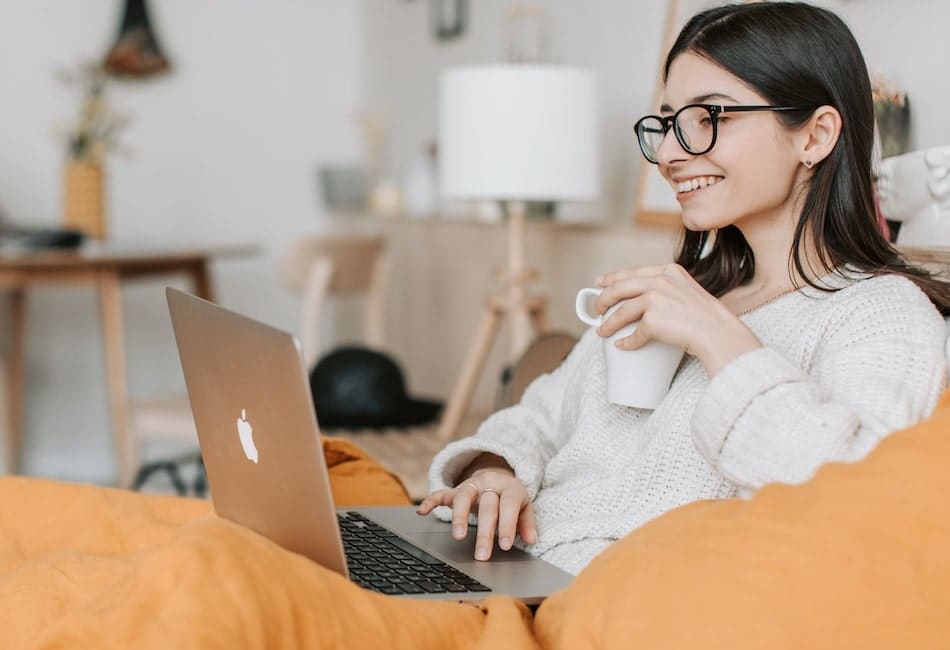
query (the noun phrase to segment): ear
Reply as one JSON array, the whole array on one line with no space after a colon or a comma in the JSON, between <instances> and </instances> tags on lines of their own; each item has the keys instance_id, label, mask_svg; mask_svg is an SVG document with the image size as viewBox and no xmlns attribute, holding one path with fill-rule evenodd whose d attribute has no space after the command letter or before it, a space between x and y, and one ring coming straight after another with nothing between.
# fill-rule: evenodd
<instances>
[{"instance_id":1,"label":"ear","mask_svg":"<svg viewBox=\"0 0 950 650\"><path fill-rule=\"evenodd\" d=\"M802 163L809 168L825 159L831 152L838 141L841 132L842 122L839 112L832 106L824 105L815 110L808 122L801 128L800 153Z\"/></svg>"}]
</instances>

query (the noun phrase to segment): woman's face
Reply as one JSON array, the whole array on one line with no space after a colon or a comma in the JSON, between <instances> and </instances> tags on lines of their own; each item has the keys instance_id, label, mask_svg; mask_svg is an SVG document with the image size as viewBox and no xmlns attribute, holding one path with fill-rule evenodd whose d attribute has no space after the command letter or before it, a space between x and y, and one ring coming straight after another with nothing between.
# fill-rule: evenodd
<instances>
[{"instance_id":1,"label":"woman's face","mask_svg":"<svg viewBox=\"0 0 950 650\"><path fill-rule=\"evenodd\" d=\"M682 148L671 129L666 135L658 151L659 170L672 186L682 207L684 224L689 230L706 231L734 224L740 227L778 222L791 217L795 187L802 179L800 154L793 144L791 132L781 125L772 111L758 111L742 113L722 113L718 119L718 135L713 150L701 155L692 155ZM745 105L767 105L767 101L734 76L716 64L687 51L676 58L670 68L664 93L662 115L670 115L687 104Z\"/></svg>"}]
</instances>

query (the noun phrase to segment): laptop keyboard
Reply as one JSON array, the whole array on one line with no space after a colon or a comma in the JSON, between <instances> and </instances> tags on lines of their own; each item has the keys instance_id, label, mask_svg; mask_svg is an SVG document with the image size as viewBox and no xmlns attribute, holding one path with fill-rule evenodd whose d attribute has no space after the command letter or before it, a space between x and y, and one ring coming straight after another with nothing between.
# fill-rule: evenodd
<instances>
[{"instance_id":1,"label":"laptop keyboard","mask_svg":"<svg viewBox=\"0 0 950 650\"><path fill-rule=\"evenodd\" d=\"M352 581L361 587L382 593L395 595L404 594L490 592L490 588L406 541L387 529L358 513L337 513L346 557Z\"/></svg>"}]
</instances>

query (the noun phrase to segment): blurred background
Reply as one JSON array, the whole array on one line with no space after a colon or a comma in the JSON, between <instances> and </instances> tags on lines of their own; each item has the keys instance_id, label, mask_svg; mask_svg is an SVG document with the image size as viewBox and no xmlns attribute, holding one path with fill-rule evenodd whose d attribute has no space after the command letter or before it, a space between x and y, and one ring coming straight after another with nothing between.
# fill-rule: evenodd
<instances>
[{"instance_id":1,"label":"blurred background","mask_svg":"<svg viewBox=\"0 0 950 650\"><path fill-rule=\"evenodd\" d=\"M169 67L151 76L107 76L103 96L118 119L114 150L101 156L109 246L252 246L240 254L213 257L211 266L216 298L225 306L291 331L299 330L300 299L280 277L280 260L301 236L348 232L385 232L393 247L384 313L387 347L403 367L411 392L446 400L477 324L481 296L489 290L490 267L504 260L504 231L493 206L442 203L434 185L440 72L461 64L519 62L567 64L593 70L598 82L600 192L595 201L558 207L555 214L529 219L527 256L543 268L541 287L551 296L549 321L564 330L582 331L569 306L577 289L607 267L668 259L677 230L636 220L642 161L631 131L636 118L652 110L670 6L666 0L545 0L531 3L502 0L274 0L270 1L154 0L146 6L153 38ZM51 229L63 225L65 169L71 157L69 135L83 107L82 66L102 62L116 43L128 4L119 0L4 0L0 5L0 213L9 225ZM25 362L22 471L27 474L109 483L116 477L98 306L93 286L79 285L30 288ZM946 83L950 5L942 0L908 0L899 6L884 0L827 0L854 29L871 69L909 100L908 122L897 146L904 151L950 142ZM122 297L129 394L134 398L184 390L163 294L165 284L189 287L180 277L123 283ZM351 335L357 319L343 303L320 316L320 345L325 349ZM503 352L496 352L472 402L474 411L490 411ZM9 343L8 306L0 316L0 346ZM676 8L686 15L693 7L687 1Z\"/></svg>"}]
</instances>

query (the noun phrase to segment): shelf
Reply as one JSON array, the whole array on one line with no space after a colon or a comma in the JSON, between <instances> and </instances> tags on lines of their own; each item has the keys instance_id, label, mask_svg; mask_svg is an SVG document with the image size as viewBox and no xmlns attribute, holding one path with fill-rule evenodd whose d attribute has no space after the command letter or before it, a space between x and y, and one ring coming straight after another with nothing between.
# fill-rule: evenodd
<instances>
[{"instance_id":1,"label":"shelf","mask_svg":"<svg viewBox=\"0 0 950 650\"><path fill-rule=\"evenodd\" d=\"M909 261L922 264L935 264L950 265L950 246L926 247L904 246L897 247Z\"/></svg>"}]
</instances>

